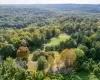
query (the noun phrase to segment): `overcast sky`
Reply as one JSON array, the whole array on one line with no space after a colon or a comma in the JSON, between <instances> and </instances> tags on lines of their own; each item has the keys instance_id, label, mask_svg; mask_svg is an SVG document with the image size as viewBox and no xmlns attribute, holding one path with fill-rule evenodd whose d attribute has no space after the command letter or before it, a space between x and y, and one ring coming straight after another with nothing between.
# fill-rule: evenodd
<instances>
[{"instance_id":1,"label":"overcast sky","mask_svg":"<svg viewBox=\"0 0 100 80\"><path fill-rule=\"evenodd\" d=\"M63 4L61 3L65 4L70 3L83 4L100 4L100 0L0 0L0 4Z\"/></svg>"}]
</instances>

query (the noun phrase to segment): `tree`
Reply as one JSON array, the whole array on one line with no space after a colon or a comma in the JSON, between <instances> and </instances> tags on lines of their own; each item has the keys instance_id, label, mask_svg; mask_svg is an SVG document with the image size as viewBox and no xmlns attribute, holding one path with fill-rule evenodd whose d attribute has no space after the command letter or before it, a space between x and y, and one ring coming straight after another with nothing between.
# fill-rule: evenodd
<instances>
[{"instance_id":1,"label":"tree","mask_svg":"<svg viewBox=\"0 0 100 80\"><path fill-rule=\"evenodd\" d=\"M78 48L84 51L85 52L89 51L88 50L88 46L87 48L85 45L80 44L79 46L78 44Z\"/></svg>"},{"instance_id":2,"label":"tree","mask_svg":"<svg viewBox=\"0 0 100 80\"><path fill-rule=\"evenodd\" d=\"M89 48L91 48L91 42L89 37L85 36L83 36L82 43L88 47Z\"/></svg>"},{"instance_id":3,"label":"tree","mask_svg":"<svg viewBox=\"0 0 100 80\"><path fill-rule=\"evenodd\" d=\"M17 49L19 47L20 43L20 38L17 36L12 36L9 41L10 44L13 44Z\"/></svg>"},{"instance_id":4,"label":"tree","mask_svg":"<svg viewBox=\"0 0 100 80\"><path fill-rule=\"evenodd\" d=\"M47 60L50 66L50 70L52 73L52 69L54 65L54 57L51 55L50 54Z\"/></svg>"},{"instance_id":5,"label":"tree","mask_svg":"<svg viewBox=\"0 0 100 80\"><path fill-rule=\"evenodd\" d=\"M89 80L99 80L95 74L94 73L90 73L89 78Z\"/></svg>"},{"instance_id":6,"label":"tree","mask_svg":"<svg viewBox=\"0 0 100 80\"><path fill-rule=\"evenodd\" d=\"M45 57L43 56L42 56L38 58L38 70L44 70L48 67L48 63Z\"/></svg>"},{"instance_id":7,"label":"tree","mask_svg":"<svg viewBox=\"0 0 100 80\"><path fill-rule=\"evenodd\" d=\"M0 80L33 80L33 79L32 75L31 75L19 66L16 64L15 60L9 57L7 58L6 59L3 63L1 61L0 64Z\"/></svg>"},{"instance_id":8,"label":"tree","mask_svg":"<svg viewBox=\"0 0 100 80\"><path fill-rule=\"evenodd\" d=\"M17 57L22 59L26 59L25 60L28 58L30 52L28 48L29 47L20 46L17 51L16 54Z\"/></svg>"},{"instance_id":9,"label":"tree","mask_svg":"<svg viewBox=\"0 0 100 80\"><path fill-rule=\"evenodd\" d=\"M74 49L74 50L76 57L76 63L75 64L76 70L81 70L81 66L83 63L85 58L84 55L85 57L84 51L78 48Z\"/></svg>"},{"instance_id":10,"label":"tree","mask_svg":"<svg viewBox=\"0 0 100 80\"><path fill-rule=\"evenodd\" d=\"M65 43L65 47L70 48L75 48L77 44L75 40L71 38L69 39L67 39Z\"/></svg>"},{"instance_id":11,"label":"tree","mask_svg":"<svg viewBox=\"0 0 100 80\"><path fill-rule=\"evenodd\" d=\"M94 40L95 42L97 34L93 34L89 37L92 43Z\"/></svg>"},{"instance_id":12,"label":"tree","mask_svg":"<svg viewBox=\"0 0 100 80\"><path fill-rule=\"evenodd\" d=\"M34 45L40 45L41 35L40 36L40 31L36 31L38 32L34 32L33 35L33 39Z\"/></svg>"},{"instance_id":13,"label":"tree","mask_svg":"<svg viewBox=\"0 0 100 80\"><path fill-rule=\"evenodd\" d=\"M46 32L46 39L50 39L52 36L52 31L49 29L47 29Z\"/></svg>"},{"instance_id":14,"label":"tree","mask_svg":"<svg viewBox=\"0 0 100 80\"><path fill-rule=\"evenodd\" d=\"M94 74L99 78L100 78L100 61L95 67L93 71Z\"/></svg>"},{"instance_id":15,"label":"tree","mask_svg":"<svg viewBox=\"0 0 100 80\"><path fill-rule=\"evenodd\" d=\"M48 77L46 77L42 80L52 80Z\"/></svg>"},{"instance_id":16,"label":"tree","mask_svg":"<svg viewBox=\"0 0 100 80\"><path fill-rule=\"evenodd\" d=\"M33 43L34 46L35 44L35 48L38 47L40 47L44 42L45 38L44 34L43 36L39 30L36 30L33 34L33 39L32 37Z\"/></svg>"},{"instance_id":17,"label":"tree","mask_svg":"<svg viewBox=\"0 0 100 80\"><path fill-rule=\"evenodd\" d=\"M55 29L55 36L57 37L60 33L60 29Z\"/></svg>"},{"instance_id":18,"label":"tree","mask_svg":"<svg viewBox=\"0 0 100 80\"><path fill-rule=\"evenodd\" d=\"M98 40L95 44L96 54L95 60L96 58L96 60L100 60L100 56L99 58L100 54L100 42Z\"/></svg>"},{"instance_id":19,"label":"tree","mask_svg":"<svg viewBox=\"0 0 100 80\"><path fill-rule=\"evenodd\" d=\"M15 51L15 47L11 44L9 44L5 45L5 46L1 48L0 53L0 55L4 57L5 58L9 56L11 57L15 57L16 55Z\"/></svg>"},{"instance_id":20,"label":"tree","mask_svg":"<svg viewBox=\"0 0 100 80\"><path fill-rule=\"evenodd\" d=\"M67 74L64 78L64 80L83 80L81 77L74 72Z\"/></svg>"},{"instance_id":21,"label":"tree","mask_svg":"<svg viewBox=\"0 0 100 80\"><path fill-rule=\"evenodd\" d=\"M0 36L0 42L4 42L5 40L3 36Z\"/></svg>"},{"instance_id":22,"label":"tree","mask_svg":"<svg viewBox=\"0 0 100 80\"><path fill-rule=\"evenodd\" d=\"M57 55L55 59L58 71L59 71L61 62L60 57L60 55Z\"/></svg>"},{"instance_id":23,"label":"tree","mask_svg":"<svg viewBox=\"0 0 100 80\"><path fill-rule=\"evenodd\" d=\"M33 61L37 61L40 56L42 51L41 50L37 50L33 52L33 55L32 59Z\"/></svg>"},{"instance_id":24,"label":"tree","mask_svg":"<svg viewBox=\"0 0 100 80\"><path fill-rule=\"evenodd\" d=\"M27 46L27 42L23 39L22 41L21 39L21 45L23 46Z\"/></svg>"},{"instance_id":25,"label":"tree","mask_svg":"<svg viewBox=\"0 0 100 80\"><path fill-rule=\"evenodd\" d=\"M94 62L92 58L88 59L87 61L83 62L82 67L81 65L82 69L83 69L87 71L92 72L94 71L96 65L95 60Z\"/></svg>"},{"instance_id":26,"label":"tree","mask_svg":"<svg viewBox=\"0 0 100 80\"><path fill-rule=\"evenodd\" d=\"M8 44L8 42L6 40L5 42L1 43L3 42L0 42L0 48L1 48Z\"/></svg>"},{"instance_id":27,"label":"tree","mask_svg":"<svg viewBox=\"0 0 100 80\"><path fill-rule=\"evenodd\" d=\"M77 48L75 49L74 50L75 54L77 59L80 58L84 57L85 53L84 55L84 51L80 50L82 49Z\"/></svg>"},{"instance_id":28,"label":"tree","mask_svg":"<svg viewBox=\"0 0 100 80\"><path fill-rule=\"evenodd\" d=\"M91 48L90 51L90 58L91 58L95 59L96 55L96 51L95 48Z\"/></svg>"},{"instance_id":29,"label":"tree","mask_svg":"<svg viewBox=\"0 0 100 80\"><path fill-rule=\"evenodd\" d=\"M66 49L62 51L61 56L61 60L65 62L64 63L67 70L67 67L72 66L73 66L76 59L76 55L75 54L74 49Z\"/></svg>"}]
</instances>

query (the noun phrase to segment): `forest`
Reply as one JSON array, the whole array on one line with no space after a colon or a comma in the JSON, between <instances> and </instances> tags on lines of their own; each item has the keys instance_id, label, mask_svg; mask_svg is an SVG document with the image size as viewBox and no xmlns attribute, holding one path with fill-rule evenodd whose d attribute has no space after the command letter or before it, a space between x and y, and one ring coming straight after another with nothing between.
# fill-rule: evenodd
<instances>
[{"instance_id":1,"label":"forest","mask_svg":"<svg viewBox=\"0 0 100 80\"><path fill-rule=\"evenodd\" d=\"M0 5L0 80L100 80L100 5L84 4L47 4L49 5L44 4L38 5L40 4L32 5Z\"/></svg>"}]
</instances>

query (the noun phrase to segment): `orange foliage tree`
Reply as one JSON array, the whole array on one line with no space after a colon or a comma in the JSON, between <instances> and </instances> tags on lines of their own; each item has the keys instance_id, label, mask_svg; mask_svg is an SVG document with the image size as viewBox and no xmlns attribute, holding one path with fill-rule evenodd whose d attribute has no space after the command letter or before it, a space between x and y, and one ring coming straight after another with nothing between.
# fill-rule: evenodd
<instances>
[{"instance_id":1,"label":"orange foliage tree","mask_svg":"<svg viewBox=\"0 0 100 80\"><path fill-rule=\"evenodd\" d=\"M74 49L67 49L63 50L60 56L60 58L63 62L64 61L65 66L66 68L70 66L73 66L76 59L76 55L75 54Z\"/></svg>"},{"instance_id":2,"label":"orange foliage tree","mask_svg":"<svg viewBox=\"0 0 100 80\"><path fill-rule=\"evenodd\" d=\"M19 58L23 59L27 59L30 52L28 48L24 46L20 46L17 51L16 56Z\"/></svg>"}]
</instances>

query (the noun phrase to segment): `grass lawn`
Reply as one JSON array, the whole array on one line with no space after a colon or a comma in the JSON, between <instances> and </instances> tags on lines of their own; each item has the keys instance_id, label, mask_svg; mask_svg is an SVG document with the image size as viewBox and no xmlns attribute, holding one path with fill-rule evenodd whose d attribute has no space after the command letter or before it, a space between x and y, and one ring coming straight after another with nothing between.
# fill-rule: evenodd
<instances>
[{"instance_id":1,"label":"grass lawn","mask_svg":"<svg viewBox=\"0 0 100 80\"><path fill-rule=\"evenodd\" d=\"M66 34L61 34L57 37L54 37L50 39L50 41L46 44L44 44L44 50L45 52L45 47L48 46L54 46L58 45L61 41L65 41L65 40L70 38L70 36Z\"/></svg>"},{"instance_id":2,"label":"grass lawn","mask_svg":"<svg viewBox=\"0 0 100 80\"><path fill-rule=\"evenodd\" d=\"M70 36L66 34L61 34L56 38L57 37L51 38L49 43L45 44L45 46L53 46L58 45L61 41L65 41L65 40L70 38Z\"/></svg>"}]
</instances>

